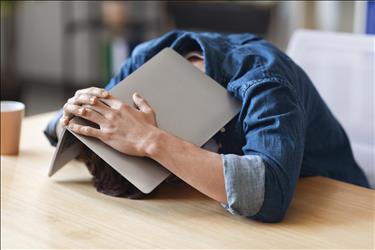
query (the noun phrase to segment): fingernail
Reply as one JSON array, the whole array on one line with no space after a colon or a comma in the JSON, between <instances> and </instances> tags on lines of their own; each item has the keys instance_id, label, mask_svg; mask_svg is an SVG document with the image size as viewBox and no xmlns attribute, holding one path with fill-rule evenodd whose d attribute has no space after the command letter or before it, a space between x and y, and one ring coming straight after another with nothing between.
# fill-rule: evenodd
<instances>
[{"instance_id":1,"label":"fingernail","mask_svg":"<svg viewBox=\"0 0 375 250\"><path fill-rule=\"evenodd\" d=\"M103 93L102 91L102 96L105 97L106 97L110 94L106 91L104 91Z\"/></svg>"},{"instance_id":2,"label":"fingernail","mask_svg":"<svg viewBox=\"0 0 375 250\"><path fill-rule=\"evenodd\" d=\"M83 115L85 110L84 108L79 108L78 113L81 115Z\"/></svg>"}]
</instances>

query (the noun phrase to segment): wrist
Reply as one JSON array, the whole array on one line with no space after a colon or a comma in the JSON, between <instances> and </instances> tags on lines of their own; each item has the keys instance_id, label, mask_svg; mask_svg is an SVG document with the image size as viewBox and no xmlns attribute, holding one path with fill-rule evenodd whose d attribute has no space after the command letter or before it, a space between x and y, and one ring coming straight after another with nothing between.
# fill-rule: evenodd
<instances>
[{"instance_id":1,"label":"wrist","mask_svg":"<svg viewBox=\"0 0 375 250\"><path fill-rule=\"evenodd\" d=\"M144 155L152 159L155 159L161 150L162 148L162 142L165 141L167 134L166 132L157 127L153 127L146 140L145 141L143 148Z\"/></svg>"}]
</instances>

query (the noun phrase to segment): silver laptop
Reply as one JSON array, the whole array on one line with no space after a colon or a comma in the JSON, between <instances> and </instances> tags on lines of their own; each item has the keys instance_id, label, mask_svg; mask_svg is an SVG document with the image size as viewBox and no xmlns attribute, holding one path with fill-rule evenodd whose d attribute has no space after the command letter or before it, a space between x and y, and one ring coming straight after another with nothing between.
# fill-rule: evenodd
<instances>
[{"instance_id":1,"label":"silver laptop","mask_svg":"<svg viewBox=\"0 0 375 250\"><path fill-rule=\"evenodd\" d=\"M146 99L156 112L157 123L160 128L196 145L201 147L239 112L241 104L223 87L198 69L171 48L165 48L117 85L110 91L113 96L126 103L132 105L132 93L137 92ZM149 193L168 177L169 171L152 159L130 156L120 153L97 139L77 134L64 128L52 160L49 172L50 177L68 162L77 156L82 147L88 147L119 173L144 193ZM80 119L81 124L86 122Z\"/></svg>"}]
</instances>

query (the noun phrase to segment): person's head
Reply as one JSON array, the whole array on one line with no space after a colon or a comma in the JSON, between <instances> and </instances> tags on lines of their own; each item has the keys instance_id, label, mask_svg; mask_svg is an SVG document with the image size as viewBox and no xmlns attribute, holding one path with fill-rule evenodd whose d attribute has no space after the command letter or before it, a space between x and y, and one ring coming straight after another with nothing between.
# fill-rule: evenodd
<instances>
[{"instance_id":1,"label":"person's head","mask_svg":"<svg viewBox=\"0 0 375 250\"><path fill-rule=\"evenodd\" d=\"M106 26L111 32L114 35L120 35L124 33L126 25L128 21L128 9L124 2L110 1L103 1L102 4L102 15L103 21Z\"/></svg>"},{"instance_id":2,"label":"person's head","mask_svg":"<svg viewBox=\"0 0 375 250\"><path fill-rule=\"evenodd\" d=\"M124 197L132 199L140 199L145 197L146 195L144 194L103 160L92 151L86 147L81 155L81 158L85 163L87 167L93 178L94 185L97 191L110 196L119 197Z\"/></svg>"}]
</instances>

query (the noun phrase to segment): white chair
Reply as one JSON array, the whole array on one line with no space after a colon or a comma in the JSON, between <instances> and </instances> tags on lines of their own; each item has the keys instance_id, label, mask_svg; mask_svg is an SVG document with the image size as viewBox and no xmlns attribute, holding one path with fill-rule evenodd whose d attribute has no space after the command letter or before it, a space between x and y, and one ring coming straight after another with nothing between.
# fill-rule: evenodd
<instances>
[{"instance_id":1,"label":"white chair","mask_svg":"<svg viewBox=\"0 0 375 250\"><path fill-rule=\"evenodd\" d=\"M306 71L321 95L333 113L343 126L349 137L355 158L358 163L364 171L369 180L371 187L375 189L374 158L375 147L374 138L374 87L375 83L374 79L375 65L375 36L356 34L327 32L303 30L298 30L293 35L288 45L287 54Z\"/></svg>"}]
</instances>

